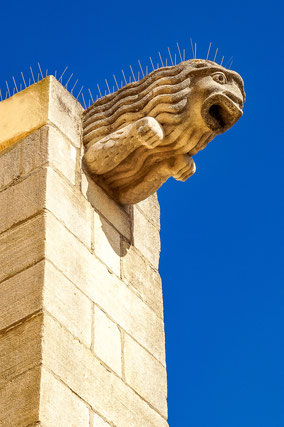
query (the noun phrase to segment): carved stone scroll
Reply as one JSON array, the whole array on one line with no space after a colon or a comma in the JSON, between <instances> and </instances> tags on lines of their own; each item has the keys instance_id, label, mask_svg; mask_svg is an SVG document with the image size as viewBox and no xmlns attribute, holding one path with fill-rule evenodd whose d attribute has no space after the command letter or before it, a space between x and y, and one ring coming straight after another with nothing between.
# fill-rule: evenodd
<instances>
[{"instance_id":1,"label":"carved stone scroll","mask_svg":"<svg viewBox=\"0 0 284 427\"><path fill-rule=\"evenodd\" d=\"M224 132L236 123L241 116L245 95L243 82L239 74L208 60L188 60L174 66L157 69L139 81L127 85L121 89L98 100L85 111L83 121L83 139L85 147L84 164L90 174L116 200L122 204L134 204L146 198L153 193L170 177L183 181L187 180L196 170L192 156L204 148L215 136Z\"/></svg>"}]
</instances>

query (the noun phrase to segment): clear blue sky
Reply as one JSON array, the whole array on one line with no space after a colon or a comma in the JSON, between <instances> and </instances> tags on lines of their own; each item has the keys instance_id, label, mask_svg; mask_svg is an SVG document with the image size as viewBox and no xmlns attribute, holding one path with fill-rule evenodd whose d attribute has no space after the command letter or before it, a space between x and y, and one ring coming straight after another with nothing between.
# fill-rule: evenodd
<instances>
[{"instance_id":1,"label":"clear blue sky","mask_svg":"<svg viewBox=\"0 0 284 427\"><path fill-rule=\"evenodd\" d=\"M137 59L145 64L150 55L158 60L157 51L165 53L168 45L174 50L177 41L189 51L189 37L198 42L197 56L205 57L210 40L225 58L224 62L234 55L233 68L243 76L247 97L243 118L227 133L218 137L203 151L196 156L197 173L184 184L170 179L159 192L162 214L162 238L161 271L164 289L169 396L169 422L171 427L284 427L284 289L283 249L284 241L283 163L284 159L283 124L283 5L273 0L264 5L255 1L187 1L63 2L46 2L6 2L1 5L1 23L0 30L1 52L0 84L3 92L5 80L15 75L18 83L21 70L25 73L40 60L42 68L64 70L66 64L82 84L94 91L98 81L102 87L105 77L110 81L113 73L117 75L131 64L138 70Z\"/></svg>"}]
</instances>

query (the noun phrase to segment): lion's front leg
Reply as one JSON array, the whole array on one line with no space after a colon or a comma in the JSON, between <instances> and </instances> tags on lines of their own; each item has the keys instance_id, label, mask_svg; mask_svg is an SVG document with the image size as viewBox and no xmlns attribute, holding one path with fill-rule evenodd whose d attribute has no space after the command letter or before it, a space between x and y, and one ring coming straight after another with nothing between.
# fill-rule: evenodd
<instances>
[{"instance_id":1,"label":"lion's front leg","mask_svg":"<svg viewBox=\"0 0 284 427\"><path fill-rule=\"evenodd\" d=\"M105 137L100 140L93 143L89 144L84 156L84 160L87 167L90 172L100 175L108 172L117 166L133 152L142 145L143 145L149 149L155 148L161 141L164 137L164 132L157 120L151 117L145 117L134 122Z\"/></svg>"},{"instance_id":2,"label":"lion's front leg","mask_svg":"<svg viewBox=\"0 0 284 427\"><path fill-rule=\"evenodd\" d=\"M116 199L122 204L134 204L139 202L158 190L163 183L171 176L178 180L184 181L194 174L196 169L193 158L186 154L187 155L178 155L169 159L159 162L154 165L142 176L137 180L134 179L129 186L123 186L121 189L116 187Z\"/></svg>"}]
</instances>

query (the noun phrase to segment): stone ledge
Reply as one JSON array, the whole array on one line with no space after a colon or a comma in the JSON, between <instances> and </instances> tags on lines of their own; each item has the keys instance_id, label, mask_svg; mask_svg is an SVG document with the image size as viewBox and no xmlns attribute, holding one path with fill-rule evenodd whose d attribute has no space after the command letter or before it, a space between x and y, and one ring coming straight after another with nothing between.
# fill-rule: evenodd
<instances>
[{"instance_id":1,"label":"stone ledge","mask_svg":"<svg viewBox=\"0 0 284 427\"><path fill-rule=\"evenodd\" d=\"M41 127L46 124L51 123L62 127L62 131L66 131L67 136L78 146L80 145L80 135L81 131L78 127L78 121L74 120L82 115L83 109L79 103L73 97L53 76L49 76L41 81L32 85L20 92L5 100L0 102L0 115L1 119L0 126L0 152Z\"/></svg>"}]
</instances>

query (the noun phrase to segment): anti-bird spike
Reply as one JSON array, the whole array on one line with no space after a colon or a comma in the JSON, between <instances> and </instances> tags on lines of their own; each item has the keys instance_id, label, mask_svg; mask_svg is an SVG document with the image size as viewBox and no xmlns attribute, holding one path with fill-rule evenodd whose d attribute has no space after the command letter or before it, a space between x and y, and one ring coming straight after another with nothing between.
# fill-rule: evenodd
<instances>
[{"instance_id":1,"label":"anti-bird spike","mask_svg":"<svg viewBox=\"0 0 284 427\"><path fill-rule=\"evenodd\" d=\"M33 81L35 84L35 80L32 68L30 65L31 76L32 75Z\"/></svg>"},{"instance_id":2,"label":"anti-bird spike","mask_svg":"<svg viewBox=\"0 0 284 427\"><path fill-rule=\"evenodd\" d=\"M38 61L38 66L41 74L42 80L44 78L43 75L40 64Z\"/></svg>"},{"instance_id":3,"label":"anti-bird spike","mask_svg":"<svg viewBox=\"0 0 284 427\"><path fill-rule=\"evenodd\" d=\"M113 73L113 77L115 81L117 89L119 89L119 87L117 81L117 80L114 74Z\"/></svg>"},{"instance_id":4,"label":"anti-bird spike","mask_svg":"<svg viewBox=\"0 0 284 427\"><path fill-rule=\"evenodd\" d=\"M163 68L164 66L164 65L161 54L162 53L158 52L162 66Z\"/></svg>"},{"instance_id":5,"label":"anti-bird spike","mask_svg":"<svg viewBox=\"0 0 284 427\"><path fill-rule=\"evenodd\" d=\"M177 44L178 51L179 53L180 59L182 62L182 57L179 45L178 41L176 44Z\"/></svg>"},{"instance_id":6,"label":"anti-bird spike","mask_svg":"<svg viewBox=\"0 0 284 427\"><path fill-rule=\"evenodd\" d=\"M124 71L122 68L123 79L124 77L125 84L127 84L127 82Z\"/></svg>"},{"instance_id":7,"label":"anti-bird spike","mask_svg":"<svg viewBox=\"0 0 284 427\"><path fill-rule=\"evenodd\" d=\"M168 49L168 50L170 58L172 65L174 65L172 57L169 46Z\"/></svg>"},{"instance_id":8,"label":"anti-bird spike","mask_svg":"<svg viewBox=\"0 0 284 427\"><path fill-rule=\"evenodd\" d=\"M141 70L142 75L144 78L144 73L142 68L140 60L138 60L139 65Z\"/></svg>"},{"instance_id":9,"label":"anti-bird spike","mask_svg":"<svg viewBox=\"0 0 284 427\"><path fill-rule=\"evenodd\" d=\"M206 59L207 61L209 57L209 56L212 43L213 42L210 42L207 54Z\"/></svg>"},{"instance_id":10,"label":"anti-bird spike","mask_svg":"<svg viewBox=\"0 0 284 427\"><path fill-rule=\"evenodd\" d=\"M65 88L67 88L69 82L73 76L74 75L72 72L71 74L65 85Z\"/></svg>"},{"instance_id":11,"label":"anti-bird spike","mask_svg":"<svg viewBox=\"0 0 284 427\"><path fill-rule=\"evenodd\" d=\"M214 63L216 61L217 53L218 53L218 49L217 47L213 61Z\"/></svg>"},{"instance_id":12,"label":"anti-bird spike","mask_svg":"<svg viewBox=\"0 0 284 427\"><path fill-rule=\"evenodd\" d=\"M93 104L94 102L94 101L91 90L90 89L89 87L88 90L92 101Z\"/></svg>"},{"instance_id":13,"label":"anti-bird spike","mask_svg":"<svg viewBox=\"0 0 284 427\"><path fill-rule=\"evenodd\" d=\"M58 81L61 82L62 82L62 79L64 75L68 68L68 66L66 66Z\"/></svg>"},{"instance_id":14,"label":"anti-bird spike","mask_svg":"<svg viewBox=\"0 0 284 427\"><path fill-rule=\"evenodd\" d=\"M73 94L73 91L78 82L78 78L75 82L75 83L71 90L71 94Z\"/></svg>"},{"instance_id":15,"label":"anti-bird spike","mask_svg":"<svg viewBox=\"0 0 284 427\"><path fill-rule=\"evenodd\" d=\"M16 90L17 93L18 91L18 90L16 82L14 76L12 77Z\"/></svg>"},{"instance_id":16,"label":"anti-bird spike","mask_svg":"<svg viewBox=\"0 0 284 427\"><path fill-rule=\"evenodd\" d=\"M23 73L22 71L21 73L22 79L24 83L26 89L26 87L27 87Z\"/></svg>"},{"instance_id":17,"label":"anti-bird spike","mask_svg":"<svg viewBox=\"0 0 284 427\"><path fill-rule=\"evenodd\" d=\"M194 50L193 45L192 38L190 38L191 47L192 51L193 59L194 57Z\"/></svg>"}]
</instances>

